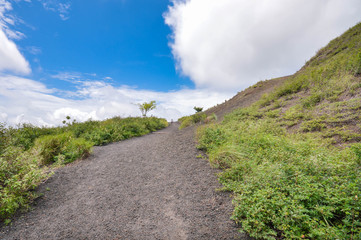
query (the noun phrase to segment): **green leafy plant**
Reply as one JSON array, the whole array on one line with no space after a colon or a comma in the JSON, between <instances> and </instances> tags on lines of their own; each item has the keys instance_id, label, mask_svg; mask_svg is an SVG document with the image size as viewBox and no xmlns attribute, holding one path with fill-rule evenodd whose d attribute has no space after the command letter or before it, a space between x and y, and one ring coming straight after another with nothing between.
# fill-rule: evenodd
<instances>
[{"instance_id":1,"label":"green leafy plant","mask_svg":"<svg viewBox=\"0 0 361 240\"><path fill-rule=\"evenodd\" d=\"M146 117L147 113L152 110L156 108L156 103L155 101L151 101L149 102L145 102L141 104L138 104L138 105L143 117Z\"/></svg>"},{"instance_id":2,"label":"green leafy plant","mask_svg":"<svg viewBox=\"0 0 361 240\"><path fill-rule=\"evenodd\" d=\"M196 105L193 109L197 112L196 113L202 112L203 111L203 107L196 107Z\"/></svg>"},{"instance_id":3,"label":"green leafy plant","mask_svg":"<svg viewBox=\"0 0 361 240\"><path fill-rule=\"evenodd\" d=\"M48 128L42 128L27 124L20 125L16 128L12 127L8 127L4 124L0 124L0 221L6 223L10 222L9 217L19 209L27 209L31 201L38 196L32 191L45 179L49 176L50 169L54 166L58 167L89 155L93 145L102 145L108 143L146 134L168 126L167 120L153 117L145 118L124 118L116 117L102 121L94 121L90 120L83 123L74 121L70 122L70 116L67 123L64 127Z\"/></svg>"},{"instance_id":4,"label":"green leafy plant","mask_svg":"<svg viewBox=\"0 0 361 240\"><path fill-rule=\"evenodd\" d=\"M26 209L30 205L28 205L37 195L32 190L43 180L49 176L44 168L39 168L40 163L35 153L27 151L27 152L18 147L8 146L0 156L0 219L7 223L11 222L7 219L20 208Z\"/></svg>"},{"instance_id":5,"label":"green leafy plant","mask_svg":"<svg viewBox=\"0 0 361 240\"><path fill-rule=\"evenodd\" d=\"M204 149L208 152L210 160L216 166L224 168L223 172L219 174L219 179L224 186L224 190L231 191L235 193L233 219L241 224L244 231L248 232L253 237L264 239L274 239L281 236L287 239L299 239L303 238L318 239L348 239L351 233L355 236L361 236L361 224L360 219L361 203L355 200L355 196L359 196L361 192L361 174L359 170L360 154L359 146L355 145L352 149L341 150L320 143L321 139L305 138L294 135L288 135L274 120L266 119L256 121L250 120L244 120L236 124L235 119L228 119L227 124L216 125L205 127L199 131L199 148Z\"/></svg>"},{"instance_id":6,"label":"green leafy plant","mask_svg":"<svg viewBox=\"0 0 361 240\"><path fill-rule=\"evenodd\" d=\"M42 160L42 164L47 164L55 162L61 158L64 163L68 163L72 162L77 159L82 158L89 155L91 151L92 143L85 140L81 138L75 138L72 133L69 132L56 135L43 136L36 140L35 146Z\"/></svg>"},{"instance_id":7,"label":"green leafy plant","mask_svg":"<svg viewBox=\"0 0 361 240\"><path fill-rule=\"evenodd\" d=\"M183 128L191 126L195 124L203 122L207 117L208 116L204 113L200 112L195 114L194 114L190 116L186 116L179 119L178 120L181 124L179 128L179 129L183 129Z\"/></svg>"}]
</instances>

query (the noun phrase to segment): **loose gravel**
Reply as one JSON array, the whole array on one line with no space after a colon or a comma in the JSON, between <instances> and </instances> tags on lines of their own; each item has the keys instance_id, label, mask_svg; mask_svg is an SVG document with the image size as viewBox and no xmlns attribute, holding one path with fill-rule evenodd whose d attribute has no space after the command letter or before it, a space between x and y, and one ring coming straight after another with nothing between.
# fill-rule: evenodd
<instances>
[{"instance_id":1,"label":"loose gravel","mask_svg":"<svg viewBox=\"0 0 361 240\"><path fill-rule=\"evenodd\" d=\"M201 153L195 148L194 135L194 129L190 128L179 131L177 123L173 123L166 129L144 136L100 147L95 147L92 155L88 159L82 160L57 170L55 174L45 183L40 186L38 191L45 194L34 203L31 211L17 215L9 226L3 226L0 230L0 239L107 239L242 239L250 239L245 235L238 232L238 227L230 218L232 210L231 198L228 193L221 192L215 190L221 187L215 175L217 171L209 166L209 161L195 157Z\"/></svg>"}]
</instances>

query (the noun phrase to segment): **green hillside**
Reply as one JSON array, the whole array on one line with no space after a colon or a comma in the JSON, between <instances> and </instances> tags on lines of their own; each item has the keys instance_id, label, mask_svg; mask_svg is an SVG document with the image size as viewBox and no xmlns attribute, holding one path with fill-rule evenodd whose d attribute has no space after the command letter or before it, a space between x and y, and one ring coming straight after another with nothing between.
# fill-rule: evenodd
<instances>
[{"instance_id":1,"label":"green hillside","mask_svg":"<svg viewBox=\"0 0 361 240\"><path fill-rule=\"evenodd\" d=\"M225 116L222 122L203 125L197 129L198 147L207 151L212 165L223 169L218 178L224 186L223 190L233 192L234 201L233 219L242 225L242 229L258 239L361 239L361 204L359 199L361 195L361 121L361 24L358 24L323 48L296 73L278 82L277 86L257 100L244 105L247 94L240 94L232 101L238 101L240 108ZM261 82L247 90L261 88L264 84L269 86L272 81ZM209 110L208 114L216 112L227 106L226 103Z\"/></svg>"}]
</instances>

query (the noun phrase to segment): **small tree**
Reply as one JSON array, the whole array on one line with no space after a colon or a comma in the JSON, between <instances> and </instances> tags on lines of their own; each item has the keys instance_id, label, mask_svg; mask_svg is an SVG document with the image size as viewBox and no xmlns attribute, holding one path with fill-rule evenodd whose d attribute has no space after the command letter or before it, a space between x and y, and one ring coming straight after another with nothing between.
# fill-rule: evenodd
<instances>
[{"instance_id":1,"label":"small tree","mask_svg":"<svg viewBox=\"0 0 361 240\"><path fill-rule=\"evenodd\" d=\"M146 102L145 102L142 104L138 104L138 105L143 117L146 117L146 114L150 111L156 108L156 102L154 101L152 101L148 103Z\"/></svg>"},{"instance_id":2,"label":"small tree","mask_svg":"<svg viewBox=\"0 0 361 240\"><path fill-rule=\"evenodd\" d=\"M71 120L71 117L70 116L66 116L66 120L64 120L61 122L65 125L68 125L69 126L76 123L76 121L74 118L72 122Z\"/></svg>"},{"instance_id":3,"label":"small tree","mask_svg":"<svg viewBox=\"0 0 361 240\"><path fill-rule=\"evenodd\" d=\"M195 113L202 112L203 108L204 107L196 107L196 105L193 109L197 112Z\"/></svg>"}]
</instances>

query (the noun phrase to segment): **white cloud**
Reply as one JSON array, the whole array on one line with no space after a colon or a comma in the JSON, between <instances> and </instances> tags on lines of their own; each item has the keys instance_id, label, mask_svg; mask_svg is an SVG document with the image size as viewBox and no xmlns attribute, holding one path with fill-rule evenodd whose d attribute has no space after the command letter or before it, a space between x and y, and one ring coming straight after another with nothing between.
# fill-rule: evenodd
<instances>
[{"instance_id":1,"label":"white cloud","mask_svg":"<svg viewBox=\"0 0 361 240\"><path fill-rule=\"evenodd\" d=\"M0 29L0 72L3 71L11 71L15 73L24 74L29 74L31 71L29 64L20 52L15 44L15 43L8 39L4 32L3 32L1 28Z\"/></svg>"},{"instance_id":2,"label":"white cloud","mask_svg":"<svg viewBox=\"0 0 361 240\"><path fill-rule=\"evenodd\" d=\"M66 81L72 83L80 83L83 78L83 74L78 72L59 72L56 74L50 76L53 78L58 79L64 81Z\"/></svg>"},{"instance_id":3,"label":"white cloud","mask_svg":"<svg viewBox=\"0 0 361 240\"><path fill-rule=\"evenodd\" d=\"M173 0L173 4L165 15L165 22L172 28L174 40L170 43L174 56L177 60L179 70L193 80L197 87L204 87L218 89L242 89L260 80L291 74L298 70L315 52L333 38L340 34L360 21L361 1L357 0L295 0L291 1L287 0L221 0Z\"/></svg>"},{"instance_id":4,"label":"white cloud","mask_svg":"<svg viewBox=\"0 0 361 240\"><path fill-rule=\"evenodd\" d=\"M19 31L15 31L9 28L9 25L13 25L20 20L15 17L6 13L12 10L12 6L9 2L4 0L0 0L0 71L10 71L16 73L23 74L27 74L31 72L29 64L20 52L17 47L15 43L8 38L17 39L22 39L25 35Z\"/></svg>"},{"instance_id":5,"label":"white cloud","mask_svg":"<svg viewBox=\"0 0 361 240\"><path fill-rule=\"evenodd\" d=\"M7 13L12 10L12 6L10 2L5 0L0 0L0 29L5 33L8 38L12 39L19 40L26 37L24 34L18 31L12 29L8 26L13 26L20 23L24 23L22 22L24 21L14 15Z\"/></svg>"},{"instance_id":6,"label":"white cloud","mask_svg":"<svg viewBox=\"0 0 361 240\"><path fill-rule=\"evenodd\" d=\"M71 3L69 2L62 3L57 0L39 0L42 4L45 9L48 10L58 13L61 19L64 20L64 21L69 19L69 12L71 7Z\"/></svg>"},{"instance_id":7,"label":"white cloud","mask_svg":"<svg viewBox=\"0 0 361 240\"><path fill-rule=\"evenodd\" d=\"M60 16L62 20L66 20L69 19L69 12L71 5L70 3L59 3L58 8L59 14L60 12L59 16Z\"/></svg>"},{"instance_id":8,"label":"white cloud","mask_svg":"<svg viewBox=\"0 0 361 240\"><path fill-rule=\"evenodd\" d=\"M26 48L28 52L34 55L38 55L42 53L42 51L40 47L32 46L30 46Z\"/></svg>"},{"instance_id":9,"label":"white cloud","mask_svg":"<svg viewBox=\"0 0 361 240\"><path fill-rule=\"evenodd\" d=\"M78 121L85 121L91 118L95 120L100 120L116 116L126 117L131 116L140 116L141 114L136 104L146 102L153 100L157 101L157 108L149 113L156 116L176 120L180 117L194 112L193 107L198 106L208 108L227 99L233 95L232 93L219 93L214 91L185 89L171 92L158 92L131 88L126 86L116 87L102 81L82 82L72 94L79 97L81 100L68 99L55 96L56 90L49 89L43 84L39 82L24 78L0 75L0 122L4 121L12 125L20 123L32 123L36 125L45 125L49 126L60 125L67 115Z\"/></svg>"}]
</instances>

